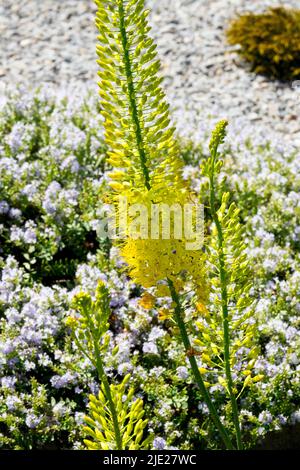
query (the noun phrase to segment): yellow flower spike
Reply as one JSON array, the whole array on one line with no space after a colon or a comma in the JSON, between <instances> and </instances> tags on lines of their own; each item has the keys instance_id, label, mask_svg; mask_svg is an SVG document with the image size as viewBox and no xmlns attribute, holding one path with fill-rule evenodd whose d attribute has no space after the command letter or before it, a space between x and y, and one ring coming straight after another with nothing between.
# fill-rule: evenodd
<instances>
[{"instance_id":1,"label":"yellow flower spike","mask_svg":"<svg viewBox=\"0 0 300 470\"><path fill-rule=\"evenodd\" d=\"M139 305L148 310L149 310L154 307L156 300L155 296L147 292L144 292L139 302Z\"/></svg>"},{"instance_id":2,"label":"yellow flower spike","mask_svg":"<svg viewBox=\"0 0 300 470\"><path fill-rule=\"evenodd\" d=\"M208 342L212 341L211 340L211 338L209 334L207 333L203 333L202 335L204 339Z\"/></svg>"},{"instance_id":3,"label":"yellow flower spike","mask_svg":"<svg viewBox=\"0 0 300 470\"><path fill-rule=\"evenodd\" d=\"M148 35L150 30L147 20L147 14L144 10L144 0L97 0L98 12L96 23L99 29L99 71L101 94L101 112L104 119L105 138L110 154L110 160L114 170L109 184L113 191L112 199L117 209L117 196L127 197L128 214L136 203L144 206L148 212L154 204L164 203L167 207L172 207L176 204L182 209L194 199L192 194L182 176L183 160L179 157L178 145L174 138L174 130L170 124L169 110L161 84L161 79L157 75L160 67L153 41ZM208 296L210 282L206 272L207 254L198 246L194 249L187 249L187 237L184 230L180 236L172 232L166 237L161 236L162 223L160 219L156 225L158 236L149 233L149 226L141 233L136 221L131 212L119 245L121 254L128 265L130 275L133 281L147 289L152 288L155 296L166 295L175 299L174 315L182 337L185 326L184 312L181 308L181 294L187 290L194 291L199 302L198 313L209 321L210 315L205 306ZM203 383L196 365L194 354L200 354L184 343L186 352L197 382L204 396L215 423L227 447L233 447L226 431L205 388L212 386L207 382ZM217 146L224 140L226 123L222 121L213 134L210 146L211 150L217 151ZM209 366L213 364L210 358L211 342L208 327L206 342L210 344L209 354L201 354L203 361ZM151 306L151 302L147 298L140 301L147 307ZM120 401L116 394L112 393L113 397L117 399L117 410L120 405ZM126 157L129 166L122 164ZM218 353L218 347L214 345L212 349ZM128 446L133 448L134 439ZM125 226L122 220L118 224ZM182 313L182 325L179 319ZM217 166L222 167L218 161Z\"/></svg>"},{"instance_id":4,"label":"yellow flower spike","mask_svg":"<svg viewBox=\"0 0 300 470\"><path fill-rule=\"evenodd\" d=\"M99 56L99 82L106 140L109 147L109 159L115 169L110 175L113 181L107 183L116 193L128 196L128 207L136 203L146 204L149 208L153 201L162 202L170 206L177 203L182 207L192 199L182 176L183 161L179 158L178 146L173 137L175 128L169 126L169 108L160 85L163 80L156 75L161 65L156 58L156 47L152 39L148 37L147 14L137 15L136 4L143 12L144 2L117 3L117 10L113 0L98 3L97 24L99 28L99 44L97 48ZM133 279L145 287L157 287L159 295L169 295L168 289L159 285L160 280L172 279L177 290L181 291L185 283L180 277L184 271L190 274L190 281L195 284L195 289L200 293L204 292L206 276L204 272L204 256L201 250L190 252L184 248L185 238L179 240L137 240L123 239L121 254L129 265ZM115 84L122 87L117 90Z\"/></svg>"},{"instance_id":5,"label":"yellow flower spike","mask_svg":"<svg viewBox=\"0 0 300 470\"><path fill-rule=\"evenodd\" d=\"M113 179L116 180L121 180L125 178L126 178L126 173L121 171L113 171L115 172L111 172L107 173L107 175L108 177Z\"/></svg>"},{"instance_id":6,"label":"yellow flower spike","mask_svg":"<svg viewBox=\"0 0 300 470\"><path fill-rule=\"evenodd\" d=\"M65 321L65 325L70 328L75 329L77 327L79 319L73 316L68 316Z\"/></svg>"},{"instance_id":7,"label":"yellow flower spike","mask_svg":"<svg viewBox=\"0 0 300 470\"><path fill-rule=\"evenodd\" d=\"M253 379L252 379L251 375L248 375L245 380L243 385L243 389L244 388L250 385L251 384Z\"/></svg>"},{"instance_id":8,"label":"yellow flower spike","mask_svg":"<svg viewBox=\"0 0 300 470\"><path fill-rule=\"evenodd\" d=\"M194 339L193 342L195 346L197 346L201 347L205 345L205 343L199 339L197 338L198 339Z\"/></svg>"},{"instance_id":9,"label":"yellow flower spike","mask_svg":"<svg viewBox=\"0 0 300 470\"><path fill-rule=\"evenodd\" d=\"M125 188L124 185L118 182L112 181L111 181L108 183L110 187L114 190L119 193L122 193L123 192Z\"/></svg>"},{"instance_id":10,"label":"yellow flower spike","mask_svg":"<svg viewBox=\"0 0 300 470\"><path fill-rule=\"evenodd\" d=\"M196 305L197 311L201 314L203 314L203 316L207 316L209 313L206 307L203 303L199 302L197 302Z\"/></svg>"},{"instance_id":11,"label":"yellow flower spike","mask_svg":"<svg viewBox=\"0 0 300 470\"><path fill-rule=\"evenodd\" d=\"M259 375L254 376L252 380L253 380L254 383L258 382L263 380L265 376L263 374L259 374Z\"/></svg>"},{"instance_id":12,"label":"yellow flower spike","mask_svg":"<svg viewBox=\"0 0 300 470\"><path fill-rule=\"evenodd\" d=\"M199 331L205 331L206 329L206 328L201 322L197 321L196 320L195 324Z\"/></svg>"},{"instance_id":13,"label":"yellow flower spike","mask_svg":"<svg viewBox=\"0 0 300 470\"><path fill-rule=\"evenodd\" d=\"M225 379L223 377L219 376L218 379L219 384L226 389L227 389L227 383Z\"/></svg>"},{"instance_id":14,"label":"yellow flower spike","mask_svg":"<svg viewBox=\"0 0 300 470\"><path fill-rule=\"evenodd\" d=\"M209 365L212 365L212 363L211 359L208 354L202 354L201 358L202 358L205 363Z\"/></svg>"},{"instance_id":15,"label":"yellow flower spike","mask_svg":"<svg viewBox=\"0 0 300 470\"><path fill-rule=\"evenodd\" d=\"M161 308L158 312L158 320L161 321L169 320L172 316L172 312L169 309L165 308Z\"/></svg>"}]
</instances>

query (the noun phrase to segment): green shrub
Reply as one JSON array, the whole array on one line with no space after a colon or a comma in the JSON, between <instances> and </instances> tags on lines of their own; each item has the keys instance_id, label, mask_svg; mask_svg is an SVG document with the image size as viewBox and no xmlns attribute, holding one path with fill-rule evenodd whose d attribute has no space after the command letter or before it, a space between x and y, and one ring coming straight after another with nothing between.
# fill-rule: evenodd
<instances>
[{"instance_id":1,"label":"green shrub","mask_svg":"<svg viewBox=\"0 0 300 470\"><path fill-rule=\"evenodd\" d=\"M239 54L252 64L252 71L265 75L269 77L284 80L292 80L300 77L300 10L290 9L286 9L282 7L272 8L261 14L246 13L233 20L227 32L228 42L232 45L240 45Z\"/></svg>"}]
</instances>

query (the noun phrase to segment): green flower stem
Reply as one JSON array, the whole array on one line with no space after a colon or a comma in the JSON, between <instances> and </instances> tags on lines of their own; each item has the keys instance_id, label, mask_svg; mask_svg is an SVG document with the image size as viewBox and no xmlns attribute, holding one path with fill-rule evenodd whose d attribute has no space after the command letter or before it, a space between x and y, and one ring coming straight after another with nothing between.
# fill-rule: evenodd
<instances>
[{"instance_id":1,"label":"green flower stem","mask_svg":"<svg viewBox=\"0 0 300 470\"><path fill-rule=\"evenodd\" d=\"M105 395L108 401L108 404L112 417L115 434L115 437L117 450L122 450L122 441L119 423L115 406L113 399L111 394L110 385L105 372L101 356L101 352L99 347L99 343L100 339L95 328L91 319L88 311L86 311L88 323L93 343L94 351L94 357L96 360L96 367L99 379L103 384L105 392Z\"/></svg>"},{"instance_id":2,"label":"green flower stem","mask_svg":"<svg viewBox=\"0 0 300 470\"><path fill-rule=\"evenodd\" d=\"M224 240L222 227L215 208L215 197L214 174L214 166L217 153L217 149L215 149L212 156L212 160L213 164L211 170L209 179L210 181L210 206L213 220L216 226L218 238L218 246L219 250L218 254L219 264L219 274L221 290L223 325L224 343L224 352L225 370L229 395L231 403L234 424L236 435L237 449L242 450L243 446L239 418L239 414L236 397L235 396L231 371L230 358L230 337L228 313L228 297L226 277L226 272L224 248Z\"/></svg>"},{"instance_id":3,"label":"green flower stem","mask_svg":"<svg viewBox=\"0 0 300 470\"><path fill-rule=\"evenodd\" d=\"M140 160L141 165L147 190L151 189L149 171L147 165L146 153L145 152L142 134L138 113L137 103L132 71L131 62L129 51L128 41L126 28L125 23L125 16L124 9L123 0L118 0L118 7L120 23L120 29L122 44L124 59L125 70L127 82L128 97L130 104L130 109L131 115L134 125L136 139Z\"/></svg>"},{"instance_id":4,"label":"green flower stem","mask_svg":"<svg viewBox=\"0 0 300 470\"><path fill-rule=\"evenodd\" d=\"M168 283L172 299L175 304L174 314L176 323L180 331L181 336L190 364L195 380L200 390L204 400L208 408L214 423L218 430L225 445L228 450L232 450L234 449L227 431L224 426L221 422L216 409L207 390L198 367L196 360L194 356L190 354L192 347L188 335L182 313L182 308L180 302L180 300L173 283L169 278Z\"/></svg>"}]
</instances>

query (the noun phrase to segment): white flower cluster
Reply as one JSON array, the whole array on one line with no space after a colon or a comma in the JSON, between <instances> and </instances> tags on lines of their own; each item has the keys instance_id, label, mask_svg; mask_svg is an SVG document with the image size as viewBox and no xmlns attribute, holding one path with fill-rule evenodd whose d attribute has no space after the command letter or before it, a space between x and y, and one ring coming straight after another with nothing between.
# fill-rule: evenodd
<instances>
[{"instance_id":1,"label":"white flower cluster","mask_svg":"<svg viewBox=\"0 0 300 470\"><path fill-rule=\"evenodd\" d=\"M0 112L1 129L6 129L0 140L0 264L1 268L0 291L0 400L2 404L0 415L0 447L16 448L25 424L28 446L43 436L42 446L54 441L67 447L80 448L78 431L89 392L97 393L98 387L94 370L88 359L84 359L74 345L65 321L70 312L70 304L75 294L82 290L93 295L99 279L108 285L111 297L111 345L106 360L107 373L119 378L130 372L138 395L146 396L149 429L155 434L154 449L188 448L201 438L208 411L201 402L197 410L198 392L193 386L183 350L168 322L160 322L158 311L162 306L159 302L149 309L143 307L140 288L129 280L116 248L109 249L95 232L106 180L102 139L96 107L88 97L75 101L57 99L42 90L39 94L40 107L37 112L35 96L24 92L8 99L9 105ZM261 136L254 142L245 141L241 129L241 138L231 141L226 150L222 175L241 211L241 219L245 224L247 249L254 274L253 296L257 299L256 314L259 324L258 339L261 352L254 371L266 378L245 391L241 399L243 428L254 442L270 431L299 421L300 376L300 338L299 334L300 294L300 159L296 148L282 148L278 142L268 143ZM194 152L183 173L196 190L205 195L205 183L199 172L198 154ZM217 406L226 414L222 386L216 384L211 390ZM203 133L214 124L209 122L200 129ZM109 354L116 344L119 348L116 355ZM239 372L239 360L235 372Z\"/></svg>"}]
</instances>

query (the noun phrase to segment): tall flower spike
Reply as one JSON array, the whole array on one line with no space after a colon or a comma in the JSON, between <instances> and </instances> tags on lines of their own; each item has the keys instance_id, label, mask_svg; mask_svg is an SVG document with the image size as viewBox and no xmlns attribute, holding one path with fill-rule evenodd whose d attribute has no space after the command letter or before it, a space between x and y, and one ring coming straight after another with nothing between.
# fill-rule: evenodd
<instances>
[{"instance_id":1,"label":"tall flower spike","mask_svg":"<svg viewBox=\"0 0 300 470\"><path fill-rule=\"evenodd\" d=\"M116 206L120 195L127 199L128 211L136 204L142 207L148 221L151 208L155 205L163 203L169 209L176 206L175 212L183 213L186 204L192 202L193 196L187 188L182 176L182 162L173 136L174 130L170 125L168 105L161 87L161 79L157 74L160 64L156 57L155 45L148 35L150 28L147 22L148 12L144 10L144 0L95 0L98 6L97 21L100 44L97 49L99 57L100 94L106 141L110 148L110 162L115 169L111 174L112 181L111 186L116 192L113 200ZM180 301L179 294L187 286L192 288L201 300L205 299L207 292L207 283L204 266L204 255L199 245L194 249L186 246L186 225L180 221L181 235L175 236L174 223L172 233L163 238L161 228L162 222L160 217L156 225L160 236L153 237L147 227L145 236L141 236L140 231L123 230L122 248L121 252L128 264L132 278L146 288L155 287L158 295L171 295L175 305L174 314L187 354L191 349ZM195 358L191 356L189 360L197 383L208 406L214 421L227 448L232 448L229 436L221 422L198 369Z\"/></svg>"},{"instance_id":2,"label":"tall flower spike","mask_svg":"<svg viewBox=\"0 0 300 470\"><path fill-rule=\"evenodd\" d=\"M223 193L220 207L216 210L216 180L223 163L219 157L218 148L224 141L226 133L227 121L220 121L213 132L209 147L211 155L203 166L203 174L208 177L210 184L210 206L213 222L212 230L208 242L208 258L211 274L211 283L212 303L211 310L202 321L196 324L199 330L197 343L200 348L202 360L207 363L208 370L218 373L219 383L224 387L230 398L233 418L236 432L237 448L242 449L242 439L238 415L237 396L246 386L262 378L257 376L251 376L257 354L257 348L255 343L256 323L254 319L253 300L250 295L250 290L252 286L251 275L243 238L243 228L239 222L239 211L235 204L228 205L229 193ZM239 392L241 372L244 381ZM234 370L238 363L238 368L235 375Z\"/></svg>"},{"instance_id":3,"label":"tall flower spike","mask_svg":"<svg viewBox=\"0 0 300 470\"><path fill-rule=\"evenodd\" d=\"M147 449L152 438L151 434L149 437L143 440L144 430L147 424L148 420L144 418L143 400L139 398L133 401L134 389L130 387L126 394L126 385L130 377L128 374L119 385L110 385L112 398L118 414L118 419L120 431L122 438L122 450L138 450ZM111 414L109 405L105 396L105 388L102 386L97 396L90 395L89 410L89 415L85 417L85 424L84 431L88 437L83 441L89 450L112 450L116 449L116 445L115 430L113 424L113 418Z\"/></svg>"},{"instance_id":4,"label":"tall flower spike","mask_svg":"<svg viewBox=\"0 0 300 470\"><path fill-rule=\"evenodd\" d=\"M113 384L106 374L104 364L104 359L107 354L110 341L110 336L108 332L109 325L108 321L110 313L108 291L104 283L100 282L96 290L95 301L89 294L81 292L74 297L73 306L79 313L79 317L69 317L67 324L73 329L73 337L78 348L92 363L97 371L99 381L101 385L98 396L90 395L89 415L85 417L86 426L84 428L85 433L89 438L84 441L89 450L135 450L147 448L152 438L150 434L144 441L144 429L147 424L147 419L142 419L144 414L142 399L134 400L134 389L130 387L126 397L125 390L131 375L126 376L120 384ZM118 347L113 349L112 354L116 354Z\"/></svg>"},{"instance_id":5,"label":"tall flower spike","mask_svg":"<svg viewBox=\"0 0 300 470\"><path fill-rule=\"evenodd\" d=\"M160 65L156 52L156 46L149 35L150 29L147 21L148 11L144 9L144 0L96 0L98 7L96 22L100 33L98 37L100 43L97 47L100 82L99 81L102 112L105 122L105 138L109 148L109 160L114 168L110 175L112 180L111 185L115 192L114 202L118 211L117 202L120 195L127 198L129 208L137 203L144 205L150 217L152 205L162 203L170 207L177 203L182 214L185 203L191 203L192 197L182 177L183 162L180 158L176 142L173 137L174 128L170 126L169 109L161 84L162 79L157 75ZM121 242L121 252L128 265L134 280L146 287L157 286L161 280L171 279L179 290L184 285L180 277L182 273L192 279L199 296L204 299L206 292L203 269L203 254L201 250L185 250L184 233L180 240L171 234L170 239L152 239L149 230L144 240L126 233ZM158 289L166 295L167 286ZM159 229L161 235L161 223Z\"/></svg>"}]
</instances>

